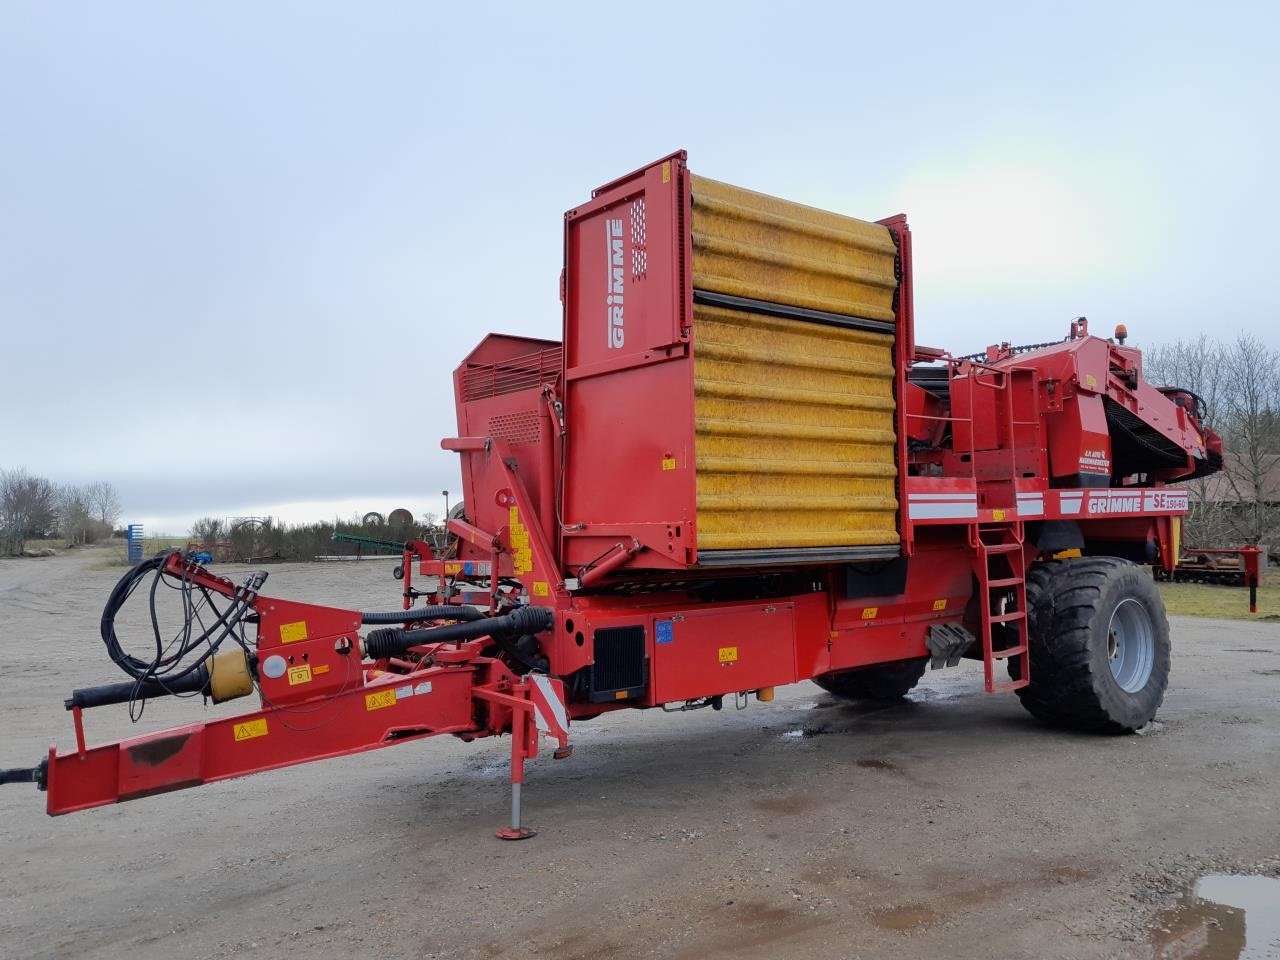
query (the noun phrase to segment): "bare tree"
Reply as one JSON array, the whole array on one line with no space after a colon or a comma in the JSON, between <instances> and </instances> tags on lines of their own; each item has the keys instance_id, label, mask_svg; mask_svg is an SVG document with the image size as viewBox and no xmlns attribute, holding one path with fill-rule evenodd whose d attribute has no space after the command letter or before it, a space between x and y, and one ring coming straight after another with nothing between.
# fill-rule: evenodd
<instances>
[{"instance_id":1,"label":"bare tree","mask_svg":"<svg viewBox=\"0 0 1280 960\"><path fill-rule=\"evenodd\" d=\"M97 481L84 488L84 493L91 513L94 519L101 523L113 528L121 515L121 505L119 495L112 483L105 481Z\"/></svg>"},{"instance_id":2,"label":"bare tree","mask_svg":"<svg viewBox=\"0 0 1280 960\"><path fill-rule=\"evenodd\" d=\"M1224 471L1226 483L1238 508L1233 512L1234 526L1240 539L1250 543L1269 542L1277 531L1280 512L1280 352L1269 347L1255 336L1242 334L1226 351L1226 362L1231 384L1224 392L1224 443L1230 455Z\"/></svg>"},{"instance_id":3,"label":"bare tree","mask_svg":"<svg viewBox=\"0 0 1280 960\"><path fill-rule=\"evenodd\" d=\"M93 526L94 522L85 488L67 484L58 488L57 497L57 513L60 533L70 547L92 542L94 534Z\"/></svg>"},{"instance_id":4,"label":"bare tree","mask_svg":"<svg viewBox=\"0 0 1280 960\"><path fill-rule=\"evenodd\" d=\"M204 517L197 520L191 527L189 533L191 540L203 544L206 550L212 553L216 552L218 541L224 538L225 534L222 520L210 517Z\"/></svg>"},{"instance_id":5,"label":"bare tree","mask_svg":"<svg viewBox=\"0 0 1280 960\"><path fill-rule=\"evenodd\" d=\"M1207 424L1224 438L1225 455L1222 473L1187 483L1192 493L1192 506L1186 522L1186 539L1197 546L1233 546L1245 542L1274 543L1280 535L1280 353L1252 335L1243 334L1228 344L1202 334L1198 339L1154 346L1144 350L1144 372L1151 382L1188 388L1203 398Z\"/></svg>"},{"instance_id":6,"label":"bare tree","mask_svg":"<svg viewBox=\"0 0 1280 960\"><path fill-rule=\"evenodd\" d=\"M55 490L49 479L30 475L23 468L0 472L0 551L7 555L21 555L25 539L44 537L52 532L55 522Z\"/></svg>"}]
</instances>

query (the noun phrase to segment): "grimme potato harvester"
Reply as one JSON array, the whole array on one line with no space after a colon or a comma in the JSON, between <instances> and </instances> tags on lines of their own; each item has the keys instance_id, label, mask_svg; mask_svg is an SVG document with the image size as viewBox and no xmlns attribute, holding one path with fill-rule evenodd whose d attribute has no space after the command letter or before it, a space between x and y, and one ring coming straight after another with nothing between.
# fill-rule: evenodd
<instances>
[{"instance_id":1,"label":"grimme potato harvester","mask_svg":"<svg viewBox=\"0 0 1280 960\"><path fill-rule=\"evenodd\" d=\"M603 186L564 216L563 339L487 335L454 373L458 434L442 445L460 456L465 508L449 520L450 549L405 543L400 610L371 613L289 601L260 593L265 573L233 583L177 551L146 561L123 578L103 612L102 640L128 680L71 694L75 746L3 777L37 782L53 815L444 734L464 739L510 736L513 820L499 836L528 837L519 815L524 766L549 736L557 758L569 756L571 722L626 708L681 710L772 700L775 686L811 679L838 698L902 698L926 670L981 660L987 692L1011 691L1042 721L1105 732L1133 731L1152 719L1163 698L1169 665L1169 629L1149 568L1172 569L1188 493L1170 485L1220 469L1221 440L1202 425L1200 400L1187 390L1147 383L1139 350L1092 334L1081 317L1062 341L960 356L914 342L911 234L904 216L869 223L695 176L679 152ZM184 692L222 700L257 693L258 709L103 745L86 743L84 710ZM124 651L114 618L135 589L177 588L186 615L179 636L142 656Z\"/></svg>"}]
</instances>

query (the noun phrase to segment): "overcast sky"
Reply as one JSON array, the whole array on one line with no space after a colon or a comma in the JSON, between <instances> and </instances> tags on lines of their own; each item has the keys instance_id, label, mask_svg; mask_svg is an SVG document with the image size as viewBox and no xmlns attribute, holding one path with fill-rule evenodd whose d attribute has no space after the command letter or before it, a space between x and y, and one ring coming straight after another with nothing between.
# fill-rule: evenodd
<instances>
[{"instance_id":1,"label":"overcast sky","mask_svg":"<svg viewBox=\"0 0 1280 960\"><path fill-rule=\"evenodd\" d=\"M558 338L562 214L599 184L683 146L701 174L870 220L906 211L915 237L918 340L965 353L1001 339L1027 343L1062 337L1071 317L1085 313L1101 334L1122 320L1139 343L1248 329L1276 343L1279 106L1278 5L1192 4L689 4L164 3L0 3L0 467L22 466L60 481L115 481L130 520L181 535L197 515L273 514L292 521L395 508L441 511L441 489L459 490L455 458L437 446L454 428L450 370L490 330Z\"/></svg>"}]
</instances>

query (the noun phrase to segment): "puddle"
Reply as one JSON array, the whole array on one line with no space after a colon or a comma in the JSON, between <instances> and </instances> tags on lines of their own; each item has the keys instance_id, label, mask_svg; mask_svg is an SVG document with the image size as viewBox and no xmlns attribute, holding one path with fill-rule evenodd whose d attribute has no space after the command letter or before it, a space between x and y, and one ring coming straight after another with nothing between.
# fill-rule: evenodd
<instances>
[{"instance_id":1,"label":"puddle","mask_svg":"<svg viewBox=\"0 0 1280 960\"><path fill-rule=\"evenodd\" d=\"M1280 956L1280 879L1259 876L1209 875L1200 879L1180 904L1158 917L1152 943L1157 960L1271 960Z\"/></svg>"}]
</instances>

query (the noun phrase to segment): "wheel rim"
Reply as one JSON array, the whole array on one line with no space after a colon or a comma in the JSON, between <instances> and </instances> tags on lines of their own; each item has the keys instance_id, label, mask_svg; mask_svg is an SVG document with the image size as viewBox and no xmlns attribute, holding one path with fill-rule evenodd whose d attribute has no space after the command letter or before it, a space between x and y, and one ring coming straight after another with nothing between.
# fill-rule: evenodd
<instances>
[{"instance_id":1,"label":"wheel rim","mask_svg":"<svg viewBox=\"0 0 1280 960\"><path fill-rule=\"evenodd\" d=\"M1118 685L1126 692L1134 693L1145 687L1151 675L1154 664L1155 650L1154 630L1148 611L1139 600L1127 598L1120 602L1112 613L1108 627L1107 652L1111 672Z\"/></svg>"}]
</instances>

